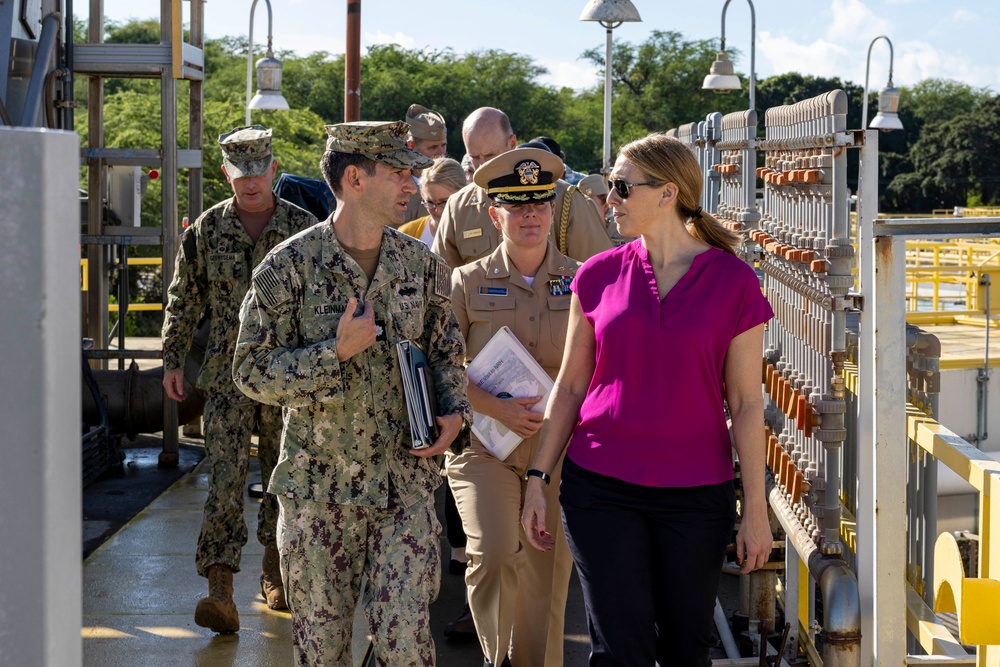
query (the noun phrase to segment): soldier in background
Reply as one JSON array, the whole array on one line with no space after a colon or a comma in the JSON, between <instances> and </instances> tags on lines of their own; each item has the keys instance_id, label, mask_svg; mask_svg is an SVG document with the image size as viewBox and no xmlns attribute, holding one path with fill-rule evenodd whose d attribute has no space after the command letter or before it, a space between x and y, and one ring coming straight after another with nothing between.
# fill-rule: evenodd
<instances>
[{"instance_id":1,"label":"soldier in background","mask_svg":"<svg viewBox=\"0 0 1000 667\"><path fill-rule=\"evenodd\" d=\"M500 245L500 235L489 216L490 200L484 189L471 183L448 200L432 247L433 251L443 257L455 268L490 254ZM612 247L606 228L596 211L584 195L564 181L559 179L556 186L555 215L552 231L553 240L560 251L571 258L583 261L596 254ZM517 140L506 113L494 108L484 107L473 111L463 124L463 139L474 169L495 157L517 147Z\"/></svg>"},{"instance_id":2,"label":"soldier in background","mask_svg":"<svg viewBox=\"0 0 1000 667\"><path fill-rule=\"evenodd\" d=\"M432 160L437 158L446 156L447 146L447 128L443 117L437 112L418 104L412 104L408 109L404 120L410 127L406 145L411 149ZM418 190L409 200L404 222L409 222L427 215L428 211L423 204L420 189L420 170L414 170L413 177Z\"/></svg>"},{"instance_id":3,"label":"soldier in background","mask_svg":"<svg viewBox=\"0 0 1000 667\"><path fill-rule=\"evenodd\" d=\"M603 174L591 174L580 180L579 189L593 201L606 225L607 232L612 242L616 247L631 241L635 237L625 237L620 234L617 223L613 217L611 208L607 201L609 190L606 178Z\"/></svg>"},{"instance_id":4,"label":"soldier in background","mask_svg":"<svg viewBox=\"0 0 1000 667\"><path fill-rule=\"evenodd\" d=\"M406 123L356 122L328 126L327 149L319 165L339 204L329 220L275 248L256 270L240 315L241 322L232 377L249 397L287 409L280 454L269 488L279 500L278 542L292 620L295 665L350 665L353 620L363 577L368 581L363 605L379 664L400 667L434 665L435 651L429 623L429 605L437 596L440 579L440 531L432 496L441 479L434 457L444 452L471 420L471 406L466 396L465 345L450 303L450 269L420 242L391 228L401 222L408 197L416 190L409 170L428 167L432 161L405 146ZM409 338L426 352L437 395L440 437L427 449L410 449L413 445L395 343Z\"/></svg>"},{"instance_id":5,"label":"soldier in background","mask_svg":"<svg viewBox=\"0 0 1000 667\"><path fill-rule=\"evenodd\" d=\"M249 287L252 268L279 242L317 223L315 216L273 194L271 189L278 165L271 152L271 130L256 125L238 128L218 138L223 156L222 169L235 195L204 212L182 235L176 261L174 278L169 287L162 331L165 391L172 400L185 400L183 366L196 326L208 307L211 314L209 341L197 385L207 394L204 415L206 457L209 467L209 489L196 556L197 572L209 580L209 595L197 602L195 622L216 632L238 632L240 619L233 598L232 574L240 570L241 552L249 537L243 514L244 487L247 480L251 434L255 423L259 432L258 456L265 483L276 461L281 427L281 410L251 401L238 390L231 378L231 361L235 349L239 307ZM261 577L262 594L271 609L287 609L276 549L277 504L274 497L265 493L258 513L257 539L265 548Z\"/></svg>"}]
</instances>

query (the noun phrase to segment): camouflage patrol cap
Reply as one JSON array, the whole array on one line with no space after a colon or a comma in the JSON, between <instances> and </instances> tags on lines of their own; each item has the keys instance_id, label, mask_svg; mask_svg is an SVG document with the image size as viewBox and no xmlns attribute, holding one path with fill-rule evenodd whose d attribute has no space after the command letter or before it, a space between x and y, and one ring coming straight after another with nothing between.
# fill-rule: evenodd
<instances>
[{"instance_id":1,"label":"camouflage patrol cap","mask_svg":"<svg viewBox=\"0 0 1000 667\"><path fill-rule=\"evenodd\" d=\"M578 184L578 188L585 194L589 196L606 196L609 192L606 180L602 174L590 174L582 179Z\"/></svg>"},{"instance_id":2,"label":"camouflage patrol cap","mask_svg":"<svg viewBox=\"0 0 1000 667\"><path fill-rule=\"evenodd\" d=\"M522 147L504 153L481 165L474 175L474 182L481 187L485 188L489 197L495 202L503 204L521 204L545 202L555 199L556 195L555 189L557 180L564 170L562 160L547 150L533 147Z\"/></svg>"},{"instance_id":3,"label":"camouflage patrol cap","mask_svg":"<svg viewBox=\"0 0 1000 667\"><path fill-rule=\"evenodd\" d=\"M252 125L237 128L225 134L219 136L218 142L222 151L224 164L229 177L235 179L239 178L261 176L267 172L273 160L271 145L272 131L260 125Z\"/></svg>"},{"instance_id":4,"label":"camouflage patrol cap","mask_svg":"<svg viewBox=\"0 0 1000 667\"><path fill-rule=\"evenodd\" d=\"M433 164L433 160L406 146L406 138L410 127L405 122L357 121L325 126L328 135L326 150L334 152L360 154L393 167L404 169L423 169Z\"/></svg>"},{"instance_id":5,"label":"camouflage patrol cap","mask_svg":"<svg viewBox=\"0 0 1000 667\"><path fill-rule=\"evenodd\" d=\"M405 121L410 127L410 134L413 139L425 141L443 141L446 137L446 123L440 114L419 104L412 104L407 111Z\"/></svg>"}]
</instances>

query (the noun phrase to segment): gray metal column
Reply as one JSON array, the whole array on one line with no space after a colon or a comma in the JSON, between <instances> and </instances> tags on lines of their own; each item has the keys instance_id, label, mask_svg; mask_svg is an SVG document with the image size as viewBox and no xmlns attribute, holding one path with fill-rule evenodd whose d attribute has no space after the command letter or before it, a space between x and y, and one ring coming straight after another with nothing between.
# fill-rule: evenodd
<instances>
[{"instance_id":1,"label":"gray metal column","mask_svg":"<svg viewBox=\"0 0 1000 667\"><path fill-rule=\"evenodd\" d=\"M167 289L173 277L173 264L177 249L178 207L177 100L177 82L173 77L173 73L168 68L161 76L161 93L162 181L162 218L163 252L162 274L163 284L163 301L165 306L167 299ZM179 454L177 403L164 397L162 451L159 456L159 465L163 467L177 467ZM172 0L161 0L161 17L160 30L162 43L170 43L172 38Z\"/></svg>"},{"instance_id":2,"label":"gray metal column","mask_svg":"<svg viewBox=\"0 0 1000 667\"><path fill-rule=\"evenodd\" d=\"M107 284L107 246L90 243L87 247L88 271L88 286L85 336L92 339L97 349L106 349L109 330ZM105 190L104 161L93 156L87 161L88 175L88 235L101 235L103 231L103 194ZM88 83L88 148L94 150L104 146L103 107L104 103L104 83L101 77L90 77ZM88 29L88 43L103 43L103 0L90 0L90 21ZM95 360L90 363L95 368L106 368L107 360Z\"/></svg>"},{"instance_id":3,"label":"gray metal column","mask_svg":"<svg viewBox=\"0 0 1000 667\"><path fill-rule=\"evenodd\" d=\"M0 128L0 155L17 155L17 160L0 160L0 236L0 292L8 297L0 300L0 356L3 360L5 384L0 410L6 464L0 467L0 529L4 537L0 542L0 660L5 665L57 667L73 667L82 664L80 547L81 541L80 385L81 369L78 238L66 221L79 219L78 186L79 143L75 133L21 128Z\"/></svg>"}]
</instances>

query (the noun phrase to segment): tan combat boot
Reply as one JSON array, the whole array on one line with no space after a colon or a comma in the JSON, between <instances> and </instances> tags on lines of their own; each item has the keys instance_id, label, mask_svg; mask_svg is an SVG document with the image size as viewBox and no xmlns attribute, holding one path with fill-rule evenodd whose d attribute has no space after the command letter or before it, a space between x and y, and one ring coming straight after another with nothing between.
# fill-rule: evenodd
<instances>
[{"instance_id":1,"label":"tan combat boot","mask_svg":"<svg viewBox=\"0 0 1000 667\"><path fill-rule=\"evenodd\" d=\"M217 633L231 633L238 632L240 628L238 613L233 598L233 571L229 566L221 564L214 564L209 566L207 574L209 590L209 595L198 602L195 612L195 621L197 625L208 628Z\"/></svg>"},{"instance_id":2,"label":"tan combat boot","mask_svg":"<svg viewBox=\"0 0 1000 667\"><path fill-rule=\"evenodd\" d=\"M275 610L287 610L288 608L285 597L285 592L281 576L279 553L276 549L268 548L265 551L262 566L262 572L260 580L262 594L269 608Z\"/></svg>"}]
</instances>

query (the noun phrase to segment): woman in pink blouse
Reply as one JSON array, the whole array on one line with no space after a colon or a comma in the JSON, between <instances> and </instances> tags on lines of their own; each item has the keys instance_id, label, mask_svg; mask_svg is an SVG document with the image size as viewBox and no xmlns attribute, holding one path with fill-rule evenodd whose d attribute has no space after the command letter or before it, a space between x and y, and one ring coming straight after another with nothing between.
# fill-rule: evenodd
<instances>
[{"instance_id":1,"label":"woman in pink blouse","mask_svg":"<svg viewBox=\"0 0 1000 667\"><path fill-rule=\"evenodd\" d=\"M698 163L684 144L656 133L622 147L611 175L608 199L622 235L638 237L635 241L595 256L582 265L574 280L566 349L527 486L521 524L535 549L551 549L553 526L546 525L543 489L565 447L560 496L564 526L584 590L592 648L590 665L710 665L709 648L713 643L713 612L723 557L736 520L731 443L725 415L728 407L743 486L743 513L736 539L737 560L745 573L765 564L772 547L764 488L765 448L760 370L764 324L773 314L752 268L733 254L738 238L700 208L701 178Z\"/></svg>"}]
</instances>

